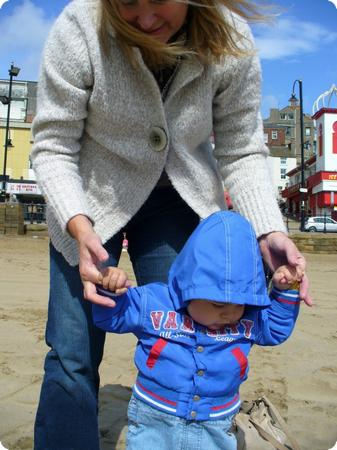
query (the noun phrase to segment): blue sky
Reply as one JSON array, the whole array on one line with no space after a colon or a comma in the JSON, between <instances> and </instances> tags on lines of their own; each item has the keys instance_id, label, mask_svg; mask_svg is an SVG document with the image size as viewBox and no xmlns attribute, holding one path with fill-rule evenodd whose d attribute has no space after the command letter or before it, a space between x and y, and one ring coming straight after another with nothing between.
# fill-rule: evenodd
<instances>
[{"instance_id":1,"label":"blue sky","mask_svg":"<svg viewBox=\"0 0 337 450\"><path fill-rule=\"evenodd\" d=\"M276 2L282 9L273 25L259 25L254 27L254 33L260 52L263 74L262 111L264 117L268 117L269 107L285 107L291 94L294 80L303 79L304 111L311 113L313 103L320 94L329 89L333 83L337 84L337 8L330 0L280 0ZM42 47L52 23L69 0L6 0L0 0L0 59L0 79L8 78L8 69L12 60L21 70L18 80L37 80L39 63ZM295 92L298 98L298 89L296 85Z\"/></svg>"}]
</instances>

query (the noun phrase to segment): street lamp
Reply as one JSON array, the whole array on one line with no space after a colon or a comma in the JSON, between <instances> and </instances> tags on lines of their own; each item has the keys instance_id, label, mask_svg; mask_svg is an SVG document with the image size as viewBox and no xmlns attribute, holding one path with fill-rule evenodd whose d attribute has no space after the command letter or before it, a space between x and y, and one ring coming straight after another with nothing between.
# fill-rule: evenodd
<instances>
[{"instance_id":1,"label":"street lamp","mask_svg":"<svg viewBox=\"0 0 337 450\"><path fill-rule=\"evenodd\" d=\"M305 160L304 162L304 149L303 126L303 103L302 84L302 80L298 79L294 81L290 101L297 101L294 91L296 83L298 83L299 89L300 113L300 136L301 158L301 171L300 194L300 230L304 232L305 220L305 210L304 195L307 191L305 186L304 169Z\"/></svg>"},{"instance_id":2,"label":"street lamp","mask_svg":"<svg viewBox=\"0 0 337 450\"><path fill-rule=\"evenodd\" d=\"M12 62L9 72L9 91L8 96L0 96L0 100L4 105L8 105L7 110L7 116L5 137L4 152L3 176L2 181L2 187L0 195L0 201L4 202L6 199L6 177L7 155L8 147L12 146L12 142L9 138L10 111L12 96L12 85L13 77L17 77L19 73L21 68L15 67Z\"/></svg>"}]
</instances>

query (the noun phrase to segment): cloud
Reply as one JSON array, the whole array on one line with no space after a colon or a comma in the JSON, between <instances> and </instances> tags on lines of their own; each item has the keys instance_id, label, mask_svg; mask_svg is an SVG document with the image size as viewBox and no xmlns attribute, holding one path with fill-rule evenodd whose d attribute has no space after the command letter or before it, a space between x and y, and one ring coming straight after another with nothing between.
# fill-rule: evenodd
<instances>
[{"instance_id":1,"label":"cloud","mask_svg":"<svg viewBox=\"0 0 337 450\"><path fill-rule=\"evenodd\" d=\"M3 4L7 2L9 0L0 0L0 10L1 8L3 5Z\"/></svg>"},{"instance_id":2,"label":"cloud","mask_svg":"<svg viewBox=\"0 0 337 450\"><path fill-rule=\"evenodd\" d=\"M54 19L45 17L44 10L33 4L32 0L24 0L22 4L13 9L10 15L0 17L1 40L0 41L0 52L3 62L6 57L10 63L13 59L16 65L20 65L22 74L21 78L30 79L36 79L41 53L44 43Z\"/></svg>"},{"instance_id":3,"label":"cloud","mask_svg":"<svg viewBox=\"0 0 337 450\"><path fill-rule=\"evenodd\" d=\"M260 58L268 60L275 60L288 58L309 53L313 53L317 51L323 46L333 43L337 41L337 33L327 29L321 24L303 21L293 18L280 19L274 26L261 25L254 27L254 32L258 49L260 53Z\"/></svg>"}]
</instances>

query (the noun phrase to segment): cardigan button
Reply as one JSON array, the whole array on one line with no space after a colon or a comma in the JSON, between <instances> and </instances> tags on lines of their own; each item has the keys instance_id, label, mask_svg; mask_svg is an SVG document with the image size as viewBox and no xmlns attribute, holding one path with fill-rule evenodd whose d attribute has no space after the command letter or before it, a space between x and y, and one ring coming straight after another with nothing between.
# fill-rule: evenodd
<instances>
[{"instance_id":1,"label":"cardigan button","mask_svg":"<svg viewBox=\"0 0 337 450\"><path fill-rule=\"evenodd\" d=\"M200 400L200 396L196 395L194 395L193 400L194 401L199 401Z\"/></svg>"},{"instance_id":2,"label":"cardigan button","mask_svg":"<svg viewBox=\"0 0 337 450\"><path fill-rule=\"evenodd\" d=\"M205 349L201 346L198 346L196 350L197 350L198 353L202 353L204 350Z\"/></svg>"},{"instance_id":3,"label":"cardigan button","mask_svg":"<svg viewBox=\"0 0 337 450\"><path fill-rule=\"evenodd\" d=\"M150 146L154 151L159 152L163 150L164 150L167 145L167 141L168 141L166 133L163 128L157 127L156 126L151 129L149 137L149 142Z\"/></svg>"},{"instance_id":4,"label":"cardigan button","mask_svg":"<svg viewBox=\"0 0 337 450\"><path fill-rule=\"evenodd\" d=\"M194 419L197 415L196 411L192 411L191 413L191 417Z\"/></svg>"},{"instance_id":5,"label":"cardigan button","mask_svg":"<svg viewBox=\"0 0 337 450\"><path fill-rule=\"evenodd\" d=\"M203 376L204 374L204 370L201 370L201 369L197 371L197 375L199 376Z\"/></svg>"}]
</instances>

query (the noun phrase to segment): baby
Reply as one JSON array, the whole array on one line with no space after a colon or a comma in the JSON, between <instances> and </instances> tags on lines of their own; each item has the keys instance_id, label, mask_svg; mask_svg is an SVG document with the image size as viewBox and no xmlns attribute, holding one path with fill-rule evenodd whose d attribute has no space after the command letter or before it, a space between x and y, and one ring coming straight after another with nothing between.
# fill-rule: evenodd
<instances>
[{"instance_id":1,"label":"baby","mask_svg":"<svg viewBox=\"0 0 337 450\"><path fill-rule=\"evenodd\" d=\"M240 407L239 386L247 379L248 371L247 356L253 344L264 345L278 345L287 339L292 332L299 310L298 282L302 274L290 266L281 266L273 275L273 287L269 295L266 288L263 266L257 241L250 224L238 214L229 212L218 212L203 220L193 233L171 267L168 284L154 283L131 289L127 275L121 269L110 267L104 271L102 285L98 290L102 295L110 296L117 305L113 308L93 305L93 316L95 325L109 332L122 333L134 332L138 340L135 358L138 374L128 412L129 424L127 440L127 450L138 450L150 448L165 450L179 449L236 450L236 439L231 430L233 420Z\"/></svg>"}]
</instances>

